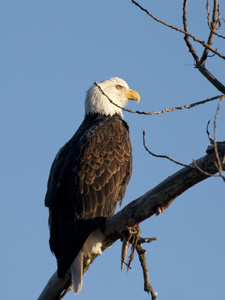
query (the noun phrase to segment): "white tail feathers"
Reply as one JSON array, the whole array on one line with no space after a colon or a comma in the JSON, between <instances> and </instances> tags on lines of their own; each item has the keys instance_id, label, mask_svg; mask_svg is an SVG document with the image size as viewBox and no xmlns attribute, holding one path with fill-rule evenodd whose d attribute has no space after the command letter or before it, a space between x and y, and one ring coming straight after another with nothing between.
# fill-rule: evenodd
<instances>
[{"instance_id":1,"label":"white tail feathers","mask_svg":"<svg viewBox=\"0 0 225 300\"><path fill-rule=\"evenodd\" d=\"M81 250L73 262L71 266L72 281L74 290L74 293L77 294L81 291L82 286L83 282L82 280L83 270L83 251Z\"/></svg>"},{"instance_id":2,"label":"white tail feathers","mask_svg":"<svg viewBox=\"0 0 225 300\"><path fill-rule=\"evenodd\" d=\"M84 256L86 263L90 262L92 256L98 254L98 255L102 253L102 242L104 237L100 229L98 229L93 232L90 235L83 246L82 250L78 253L77 257L76 257L71 266L71 270L72 280L74 291L75 294L78 294L81 290L83 282L82 280L83 272L83 258Z\"/></svg>"}]
</instances>

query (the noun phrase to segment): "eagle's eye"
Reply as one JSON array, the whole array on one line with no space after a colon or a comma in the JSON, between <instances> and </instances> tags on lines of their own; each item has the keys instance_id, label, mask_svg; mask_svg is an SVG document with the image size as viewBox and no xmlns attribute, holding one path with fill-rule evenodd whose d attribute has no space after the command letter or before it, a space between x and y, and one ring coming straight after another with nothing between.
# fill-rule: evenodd
<instances>
[{"instance_id":1,"label":"eagle's eye","mask_svg":"<svg viewBox=\"0 0 225 300\"><path fill-rule=\"evenodd\" d=\"M116 87L118 90L122 90L124 88L120 85L116 85Z\"/></svg>"}]
</instances>

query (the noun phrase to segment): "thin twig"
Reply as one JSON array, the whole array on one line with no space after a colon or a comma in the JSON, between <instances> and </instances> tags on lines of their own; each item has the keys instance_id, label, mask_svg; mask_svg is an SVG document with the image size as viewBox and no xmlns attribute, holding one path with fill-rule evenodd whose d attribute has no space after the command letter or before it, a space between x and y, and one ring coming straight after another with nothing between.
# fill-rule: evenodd
<instances>
[{"instance_id":1,"label":"thin twig","mask_svg":"<svg viewBox=\"0 0 225 300\"><path fill-rule=\"evenodd\" d=\"M210 119L207 124L206 131L207 135L211 145L215 144L214 143L214 141L211 137L208 129L210 123Z\"/></svg>"},{"instance_id":2,"label":"thin twig","mask_svg":"<svg viewBox=\"0 0 225 300\"><path fill-rule=\"evenodd\" d=\"M193 163L195 167L196 168L202 173L206 175L206 177L217 177L220 175L217 175L211 174L207 172L202 169L197 165L196 160L193 159Z\"/></svg>"},{"instance_id":3,"label":"thin twig","mask_svg":"<svg viewBox=\"0 0 225 300\"><path fill-rule=\"evenodd\" d=\"M207 0L206 8L207 12L207 19L209 28L212 29L211 27L210 18L211 12L210 14L209 7L209 1ZM217 20L218 26L214 29L217 30L221 28L221 16L219 8L219 4L218 3L217 10L218 17ZM217 33L218 32L214 31L213 32L216 36L220 38L225 39L225 36Z\"/></svg>"},{"instance_id":4,"label":"thin twig","mask_svg":"<svg viewBox=\"0 0 225 300\"><path fill-rule=\"evenodd\" d=\"M207 125L206 132L210 141L210 144L213 145L217 161L217 164L218 172L221 174L217 175L211 174L203 170L197 165L195 160L193 160L193 162L196 168L207 176L220 177L225 181L225 177L223 174L223 170L221 162L219 157L218 146L221 142L217 142L216 139L216 129L217 119L219 112L221 104L225 97L225 95L224 95L220 97L220 98L214 119L214 139L211 138L210 135L208 128L210 121L208 121Z\"/></svg>"},{"instance_id":5,"label":"thin twig","mask_svg":"<svg viewBox=\"0 0 225 300\"><path fill-rule=\"evenodd\" d=\"M148 153L155 157L161 158L165 158L177 164L182 166L191 168L195 168L194 166L185 164L175 160L170 157L166 155L158 155L150 151L146 145L145 138L145 131L143 131L143 143L144 147Z\"/></svg>"},{"instance_id":6,"label":"thin twig","mask_svg":"<svg viewBox=\"0 0 225 300\"><path fill-rule=\"evenodd\" d=\"M158 294L154 290L151 285L149 279L148 269L145 256L146 251L142 246L141 244L137 244L136 246L136 250L138 254L141 265L143 271L144 283L144 289L147 293L151 293L152 300L154 300L156 299Z\"/></svg>"},{"instance_id":7,"label":"thin twig","mask_svg":"<svg viewBox=\"0 0 225 300\"><path fill-rule=\"evenodd\" d=\"M187 23L187 0L184 0L183 5L183 22L184 30L186 33L184 37L184 39L189 50L189 51L192 55L197 65L199 62L199 58L192 45L189 40L189 33Z\"/></svg>"},{"instance_id":8,"label":"thin twig","mask_svg":"<svg viewBox=\"0 0 225 300\"><path fill-rule=\"evenodd\" d=\"M186 167L199 169L198 170L207 176L212 177L222 177L225 182L225 179L222 172L222 166L220 161L219 158L218 149L217 152L217 157L216 155L218 162L219 160L220 166L218 166L218 170L220 173L220 175L217 175L211 174L203 170L197 165L196 160L193 159L193 165L188 165L175 160L170 157L166 155L160 155L156 154L149 150L147 146L146 147L145 136L145 131L143 131L143 143L144 147L149 154L155 157L161 158L165 158L177 164ZM213 141L214 143L216 142L214 141ZM216 153L216 150L215 151Z\"/></svg>"},{"instance_id":9,"label":"thin twig","mask_svg":"<svg viewBox=\"0 0 225 300\"><path fill-rule=\"evenodd\" d=\"M217 33L218 32L214 32L214 34L220 38L225 39L225 36Z\"/></svg>"},{"instance_id":10,"label":"thin twig","mask_svg":"<svg viewBox=\"0 0 225 300\"><path fill-rule=\"evenodd\" d=\"M206 6L207 14L207 20L209 28L210 28L210 17L211 13L209 9L209 1L207 0Z\"/></svg>"},{"instance_id":11,"label":"thin twig","mask_svg":"<svg viewBox=\"0 0 225 300\"><path fill-rule=\"evenodd\" d=\"M222 96L218 104L217 110L215 115L214 122L214 147L217 160L218 168L218 172L219 170L220 175L224 182L225 182L225 176L223 175L223 171L221 162L219 156L217 144L216 137L216 129L217 119L219 112L221 104L225 97L225 95L223 96Z\"/></svg>"},{"instance_id":12,"label":"thin twig","mask_svg":"<svg viewBox=\"0 0 225 300\"><path fill-rule=\"evenodd\" d=\"M189 36L190 37L196 42L200 43L201 44L206 48L207 48L214 53L223 59L225 59L225 56L224 56L214 49L209 46L203 41L198 39L193 35L179 28L169 24L157 18L146 9L145 9L139 4L136 1L132 0L131 0L133 4L134 4L138 7L143 11L145 12L152 18L156 21L172 29L182 33Z\"/></svg>"},{"instance_id":13,"label":"thin twig","mask_svg":"<svg viewBox=\"0 0 225 300\"><path fill-rule=\"evenodd\" d=\"M209 2L207 0L207 8L208 20L208 24L210 28L210 33L208 38L207 45L211 46L213 42L214 34L214 33L218 28L217 29L217 25L219 18L219 14L217 19L218 9L218 1L216 0L214 0L213 11L212 18L212 22L210 22L210 21ZM205 48L203 52L202 56L200 60L200 64L203 65L204 65L208 56L209 49L207 48Z\"/></svg>"},{"instance_id":14,"label":"thin twig","mask_svg":"<svg viewBox=\"0 0 225 300\"><path fill-rule=\"evenodd\" d=\"M125 107L120 106L112 101L109 97L102 89L97 82L94 82L94 83L99 89L102 93L112 104L126 112L139 114L146 115L150 115L159 114L163 113L168 112L185 109L189 109L196 106L218 99L222 96L220 95L203 100L193 103L186 105L185 105L178 107L163 109L164 110L150 112L136 111L124 108Z\"/></svg>"},{"instance_id":15,"label":"thin twig","mask_svg":"<svg viewBox=\"0 0 225 300\"><path fill-rule=\"evenodd\" d=\"M157 240L156 237L150 238L145 238L139 237L137 244L139 245L145 243L151 243L152 241L156 241Z\"/></svg>"}]
</instances>

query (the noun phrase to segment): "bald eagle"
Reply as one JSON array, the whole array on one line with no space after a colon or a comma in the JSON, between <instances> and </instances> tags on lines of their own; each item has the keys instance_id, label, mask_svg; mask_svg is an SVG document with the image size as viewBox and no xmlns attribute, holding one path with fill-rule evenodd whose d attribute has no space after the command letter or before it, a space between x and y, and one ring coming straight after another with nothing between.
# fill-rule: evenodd
<instances>
[{"instance_id":1,"label":"bald eagle","mask_svg":"<svg viewBox=\"0 0 225 300\"><path fill-rule=\"evenodd\" d=\"M59 151L51 167L45 200L45 205L49 208L50 248L55 255L57 260L59 278L63 278L70 268L75 295L79 293L82 286L83 264L83 258L90 259L93 254L101 254L101 248L103 237L100 229L104 224L107 218L114 214L118 201L122 202L126 188L131 176L132 168L132 151L130 142L128 125L123 119L122 110L110 102L105 95L118 105L124 107L129 100L140 100L139 94L135 91L130 89L125 81L116 77L101 82L99 85L102 91L94 83L87 92L85 103L85 118L77 131L73 136Z\"/></svg>"}]
</instances>

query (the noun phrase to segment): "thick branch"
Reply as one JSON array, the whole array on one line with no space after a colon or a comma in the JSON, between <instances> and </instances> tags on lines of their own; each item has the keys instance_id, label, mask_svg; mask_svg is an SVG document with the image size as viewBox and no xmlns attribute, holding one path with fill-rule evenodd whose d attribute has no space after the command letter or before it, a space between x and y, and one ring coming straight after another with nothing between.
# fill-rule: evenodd
<instances>
[{"instance_id":1,"label":"thick branch","mask_svg":"<svg viewBox=\"0 0 225 300\"><path fill-rule=\"evenodd\" d=\"M218 89L218 90L224 94L225 94L225 86L210 73L205 67L206 66L201 65L200 63L196 63L196 67L205 78Z\"/></svg>"},{"instance_id":2,"label":"thick branch","mask_svg":"<svg viewBox=\"0 0 225 300\"><path fill-rule=\"evenodd\" d=\"M196 169L185 167L180 170L166 179L154 188L145 193L144 195L135 200L130 203L115 215L108 219L104 228L104 233L106 237L115 236L116 232L119 238L120 233L126 228L141 222L155 214L159 206L163 212L176 198L188 189L203 180L209 177L209 176ZM204 171L210 174L215 174L218 172L217 165L217 161L215 153L210 151L210 153L203 157L196 160L197 165ZM225 170L225 142L218 144L218 150L223 170Z\"/></svg>"},{"instance_id":3,"label":"thick branch","mask_svg":"<svg viewBox=\"0 0 225 300\"><path fill-rule=\"evenodd\" d=\"M38 299L39 300L57 300L61 299L60 295L66 290L67 290L70 285L70 272L67 272L64 279L59 279L57 275L57 272L55 272L51 277L40 295Z\"/></svg>"},{"instance_id":4,"label":"thick branch","mask_svg":"<svg viewBox=\"0 0 225 300\"><path fill-rule=\"evenodd\" d=\"M112 217L108 219L102 231L103 231L105 238L102 249L103 251L114 243L118 239L119 239L123 231L143 221L152 216L157 212L159 208L163 211L180 195L188 189L203 180L209 177L207 174L193 168L185 167L180 170L166 179L154 188L145 193L144 195L133 201ZM37 300L58 300L63 290L68 288L70 280L70 274L67 274L64 280L57 279L56 272L51 278L40 296ZM207 155L197 160L196 161L197 165L204 171L211 174L214 174L218 172L217 165L218 165L216 156L211 147ZM222 169L225 170L225 142L218 143L218 152L221 162ZM88 266L94 261L95 257L90 263L83 262Z\"/></svg>"}]
</instances>

